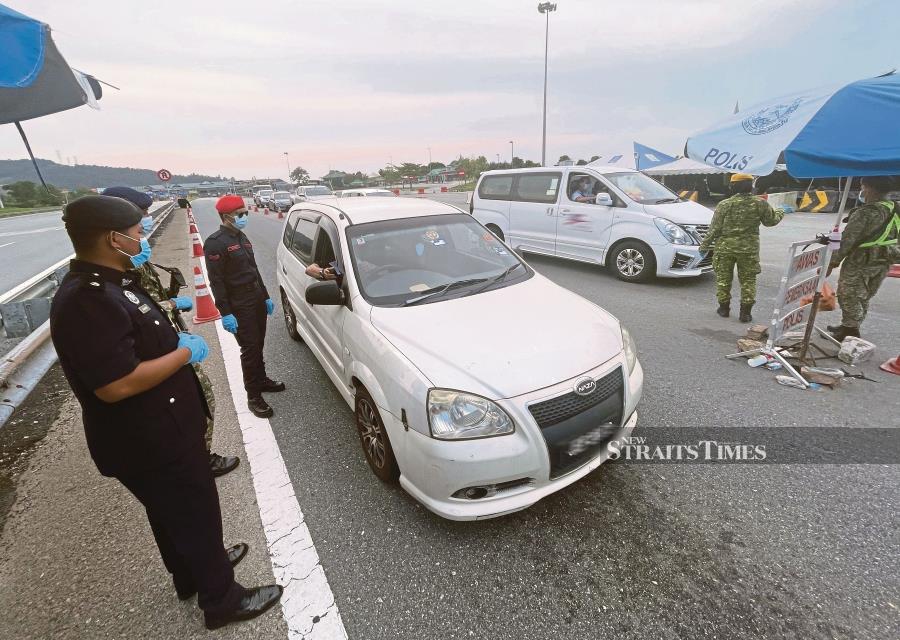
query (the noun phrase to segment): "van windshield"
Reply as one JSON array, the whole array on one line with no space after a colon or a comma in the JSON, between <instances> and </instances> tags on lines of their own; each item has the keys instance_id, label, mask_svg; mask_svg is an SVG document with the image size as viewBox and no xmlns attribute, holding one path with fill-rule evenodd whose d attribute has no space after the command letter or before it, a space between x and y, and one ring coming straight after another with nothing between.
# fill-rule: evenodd
<instances>
[{"instance_id":1,"label":"van windshield","mask_svg":"<svg viewBox=\"0 0 900 640\"><path fill-rule=\"evenodd\" d=\"M399 306L430 303L474 294L512 284L530 276L532 272L491 233L465 213L399 219L354 225L346 229L352 263L361 292L370 303L379 306Z\"/></svg>"},{"instance_id":2,"label":"van windshield","mask_svg":"<svg viewBox=\"0 0 900 640\"><path fill-rule=\"evenodd\" d=\"M605 178L634 201L643 204L656 204L681 201L677 195L655 180L640 172L622 172L624 173L603 174Z\"/></svg>"},{"instance_id":3,"label":"van windshield","mask_svg":"<svg viewBox=\"0 0 900 640\"><path fill-rule=\"evenodd\" d=\"M316 186L314 187L308 187L305 189L305 193L307 196L330 195L333 193L329 188L322 186Z\"/></svg>"}]
</instances>

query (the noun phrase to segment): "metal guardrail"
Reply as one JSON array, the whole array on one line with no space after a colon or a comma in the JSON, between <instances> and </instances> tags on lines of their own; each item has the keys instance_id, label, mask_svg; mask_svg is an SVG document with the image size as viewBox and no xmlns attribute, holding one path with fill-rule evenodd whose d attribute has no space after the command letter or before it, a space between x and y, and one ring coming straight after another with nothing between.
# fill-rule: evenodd
<instances>
[{"instance_id":1,"label":"metal guardrail","mask_svg":"<svg viewBox=\"0 0 900 640\"><path fill-rule=\"evenodd\" d=\"M0 360L0 428L2 428L14 411L27 397L57 359L57 355L50 339L50 322L46 320ZM45 296L55 288L68 270L68 262L75 256L73 254L29 279L0 296L0 304L32 300L37 296ZM156 210L153 229L145 236L150 238L167 219L177 204L172 202ZM49 310L49 299L46 306Z\"/></svg>"}]
</instances>

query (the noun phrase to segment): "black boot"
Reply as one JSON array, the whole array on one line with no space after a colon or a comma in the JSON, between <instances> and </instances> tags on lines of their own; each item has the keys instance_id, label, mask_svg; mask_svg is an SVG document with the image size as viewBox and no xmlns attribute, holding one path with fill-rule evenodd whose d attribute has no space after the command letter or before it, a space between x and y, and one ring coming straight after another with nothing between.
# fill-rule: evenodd
<instances>
[{"instance_id":1,"label":"black boot","mask_svg":"<svg viewBox=\"0 0 900 640\"><path fill-rule=\"evenodd\" d=\"M747 304L742 303L740 306L740 310L739 321L743 323L747 323L752 322L753 319L751 314L751 310L753 306L753 303Z\"/></svg>"},{"instance_id":2,"label":"black boot","mask_svg":"<svg viewBox=\"0 0 900 640\"><path fill-rule=\"evenodd\" d=\"M228 473L236 468L240 461L238 457L230 456L221 456L215 453L210 453L209 456L210 467L214 477L219 477Z\"/></svg>"},{"instance_id":3,"label":"black boot","mask_svg":"<svg viewBox=\"0 0 900 640\"><path fill-rule=\"evenodd\" d=\"M260 396L248 398L248 407L255 416L262 418L267 418L273 416L274 412L270 405Z\"/></svg>"},{"instance_id":4,"label":"black boot","mask_svg":"<svg viewBox=\"0 0 900 640\"><path fill-rule=\"evenodd\" d=\"M730 313L730 302L720 302L718 309L716 311L717 314L722 317L725 318L729 317Z\"/></svg>"},{"instance_id":5,"label":"black boot","mask_svg":"<svg viewBox=\"0 0 900 640\"><path fill-rule=\"evenodd\" d=\"M860 337L859 331L859 327L850 327L843 325L838 325L831 333L832 337L839 342L843 342L846 337Z\"/></svg>"},{"instance_id":6,"label":"black boot","mask_svg":"<svg viewBox=\"0 0 900 640\"><path fill-rule=\"evenodd\" d=\"M266 378L264 385L262 389L263 392L280 392L286 389L285 383L276 381Z\"/></svg>"}]
</instances>

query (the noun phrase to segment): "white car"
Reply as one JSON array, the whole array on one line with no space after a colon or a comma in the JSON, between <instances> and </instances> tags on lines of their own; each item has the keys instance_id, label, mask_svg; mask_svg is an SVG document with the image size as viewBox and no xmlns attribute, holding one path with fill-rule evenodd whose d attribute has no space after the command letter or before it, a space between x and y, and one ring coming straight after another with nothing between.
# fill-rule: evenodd
<instances>
[{"instance_id":1,"label":"white car","mask_svg":"<svg viewBox=\"0 0 900 640\"><path fill-rule=\"evenodd\" d=\"M274 189L261 189L255 193L254 198L254 202L257 206L262 207L268 207L272 200L272 197L274 193Z\"/></svg>"},{"instance_id":2,"label":"white car","mask_svg":"<svg viewBox=\"0 0 900 640\"><path fill-rule=\"evenodd\" d=\"M621 280L642 282L655 275L661 277L692 277L711 271L712 254L699 256L699 246L708 231L713 212L698 203L684 200L642 172L611 166L569 166L490 171L482 173L470 203L470 214L517 250L609 266Z\"/></svg>"},{"instance_id":3,"label":"white car","mask_svg":"<svg viewBox=\"0 0 900 640\"><path fill-rule=\"evenodd\" d=\"M438 515L457 520L488 518L518 511L580 479L608 459L611 439L629 436L637 421L636 407L642 394L643 374L631 336L610 313L539 275L472 217L449 204L417 199L350 198L294 205L286 220L276 255L278 285L289 334L306 343L355 414L356 427L366 459L375 475L384 481L397 480L408 493ZM319 268L325 268L338 279L318 280Z\"/></svg>"},{"instance_id":4,"label":"white car","mask_svg":"<svg viewBox=\"0 0 900 640\"><path fill-rule=\"evenodd\" d=\"M398 197L395 193L389 190L377 188L357 188L340 191L338 197L344 198L353 197Z\"/></svg>"},{"instance_id":5,"label":"white car","mask_svg":"<svg viewBox=\"0 0 900 640\"><path fill-rule=\"evenodd\" d=\"M297 188L295 193L291 198L296 202L303 202L335 197L335 195L329 187L324 185L309 185L307 186L301 186Z\"/></svg>"}]
</instances>

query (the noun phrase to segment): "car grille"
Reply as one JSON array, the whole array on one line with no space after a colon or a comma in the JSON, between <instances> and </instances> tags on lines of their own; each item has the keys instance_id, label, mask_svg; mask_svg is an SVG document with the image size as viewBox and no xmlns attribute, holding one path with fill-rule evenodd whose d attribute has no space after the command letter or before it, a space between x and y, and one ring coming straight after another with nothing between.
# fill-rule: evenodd
<instances>
[{"instance_id":1,"label":"car grille","mask_svg":"<svg viewBox=\"0 0 900 640\"><path fill-rule=\"evenodd\" d=\"M686 230L698 240L701 242L704 241L709 231L709 225L683 225Z\"/></svg>"},{"instance_id":2,"label":"car grille","mask_svg":"<svg viewBox=\"0 0 900 640\"><path fill-rule=\"evenodd\" d=\"M587 396L578 395L573 391L558 397L532 404L528 408L540 428L548 448L551 467L550 478L555 478L575 470L597 455L621 427L624 399L624 382L622 368L618 367L615 371L597 380L595 390Z\"/></svg>"},{"instance_id":3,"label":"car grille","mask_svg":"<svg viewBox=\"0 0 900 640\"><path fill-rule=\"evenodd\" d=\"M684 269L693 260L695 256L683 253L677 252L672 262L671 269ZM712 260L712 252L710 251L694 268L704 269L711 266Z\"/></svg>"}]
</instances>

